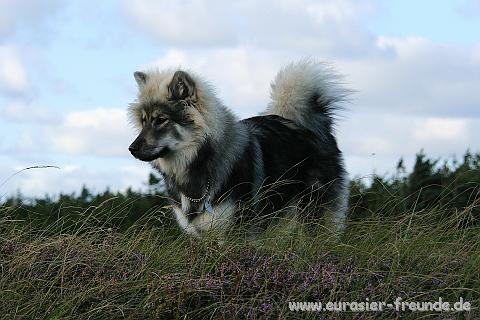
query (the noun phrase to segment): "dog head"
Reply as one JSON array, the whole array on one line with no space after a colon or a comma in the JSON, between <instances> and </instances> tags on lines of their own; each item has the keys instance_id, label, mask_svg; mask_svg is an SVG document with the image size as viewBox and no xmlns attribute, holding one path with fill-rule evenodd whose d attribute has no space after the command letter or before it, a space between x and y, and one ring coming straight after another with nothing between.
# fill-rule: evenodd
<instances>
[{"instance_id":1,"label":"dog head","mask_svg":"<svg viewBox=\"0 0 480 320\"><path fill-rule=\"evenodd\" d=\"M158 71L144 72L135 72L134 76L139 88L138 100L130 106L130 118L139 131L139 135L128 148L134 157L143 161L152 161L158 159L167 159L187 150L197 148L205 139L207 127L206 120L208 98L202 82L186 72L181 70L174 72L162 72Z\"/></svg>"}]
</instances>

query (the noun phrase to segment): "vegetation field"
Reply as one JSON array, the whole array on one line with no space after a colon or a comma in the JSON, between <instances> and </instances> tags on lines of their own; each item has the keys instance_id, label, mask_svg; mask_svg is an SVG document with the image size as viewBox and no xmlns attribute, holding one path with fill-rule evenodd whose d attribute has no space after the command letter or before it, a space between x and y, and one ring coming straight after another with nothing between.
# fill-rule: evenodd
<instances>
[{"instance_id":1,"label":"vegetation field","mask_svg":"<svg viewBox=\"0 0 480 320\"><path fill-rule=\"evenodd\" d=\"M388 319L395 318L478 319L480 303L480 156L467 153L462 161L438 162L419 154L414 169L407 173L401 161L394 176L353 180L349 220L344 233L338 236L320 224L297 225L293 228L272 228L256 239L249 238L237 228L221 239L208 237L200 241L190 238L179 231L169 212L167 202L153 174L146 192L105 193L93 195L85 188L78 194L39 199L25 199L20 195L4 199L0 209L0 316L5 319L319 319L326 318ZM387 308L382 311L293 311L289 302L378 302L394 303L399 296L405 302L435 302L440 298L453 304L461 299L471 304L471 312L399 311Z\"/></svg>"}]
</instances>

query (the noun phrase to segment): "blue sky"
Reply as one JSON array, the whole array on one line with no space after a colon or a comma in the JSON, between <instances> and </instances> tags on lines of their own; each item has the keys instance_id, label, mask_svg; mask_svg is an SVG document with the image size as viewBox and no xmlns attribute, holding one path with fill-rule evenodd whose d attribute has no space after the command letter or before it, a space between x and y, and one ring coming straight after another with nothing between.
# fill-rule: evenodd
<instances>
[{"instance_id":1,"label":"blue sky","mask_svg":"<svg viewBox=\"0 0 480 320\"><path fill-rule=\"evenodd\" d=\"M135 70L153 67L183 67L204 75L216 88L223 101L241 118L260 113L268 101L269 83L281 65L306 57L329 61L345 78L345 82L356 92L338 124L339 143L345 154L352 177L393 171L396 161L402 156L411 164L415 153L423 147L428 154L439 157L461 156L467 148L479 151L475 137L480 136L480 42L480 0L449 1L361 1L269 0L260 2L251 0L229 2L216 0L173 1L135 0L93 2L48 0L0 0L0 135L0 181L23 167L46 164L60 166L60 170L40 170L23 172L1 187L0 196L20 191L28 196L77 191L83 183L98 191L108 187L122 190L129 186L141 188L150 168L128 156L127 147L135 135L126 118L126 106L135 98L136 90L132 74Z\"/></svg>"},{"instance_id":2,"label":"blue sky","mask_svg":"<svg viewBox=\"0 0 480 320\"><path fill-rule=\"evenodd\" d=\"M480 3L479 1L451 0L428 0L420 1L384 0L377 3L383 8L382 13L370 21L369 26L370 30L377 34L387 34L391 36L398 36L403 37L411 35L417 35L431 40L436 42L457 44L462 45L473 45L478 44L478 35Z\"/></svg>"}]
</instances>

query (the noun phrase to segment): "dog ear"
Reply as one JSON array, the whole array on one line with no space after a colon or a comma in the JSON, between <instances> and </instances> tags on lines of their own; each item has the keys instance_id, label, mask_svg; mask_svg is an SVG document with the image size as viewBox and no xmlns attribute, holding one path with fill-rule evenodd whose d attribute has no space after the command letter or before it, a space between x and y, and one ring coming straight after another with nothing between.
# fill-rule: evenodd
<instances>
[{"instance_id":1,"label":"dog ear","mask_svg":"<svg viewBox=\"0 0 480 320\"><path fill-rule=\"evenodd\" d=\"M178 70L174 74L172 80L169 85L168 89L171 99L176 100L183 100L195 97L196 93L196 89L194 80L186 72Z\"/></svg>"},{"instance_id":2,"label":"dog ear","mask_svg":"<svg viewBox=\"0 0 480 320\"><path fill-rule=\"evenodd\" d=\"M146 84L147 80L148 77L146 73L138 71L137 71L135 72L134 73L134 77L139 87L140 88L141 88Z\"/></svg>"}]
</instances>

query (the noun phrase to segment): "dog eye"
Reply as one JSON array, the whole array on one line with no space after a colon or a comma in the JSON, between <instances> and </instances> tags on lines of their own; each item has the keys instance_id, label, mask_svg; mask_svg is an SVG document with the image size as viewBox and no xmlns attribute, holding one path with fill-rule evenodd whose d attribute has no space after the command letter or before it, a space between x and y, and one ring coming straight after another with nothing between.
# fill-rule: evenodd
<instances>
[{"instance_id":1,"label":"dog eye","mask_svg":"<svg viewBox=\"0 0 480 320\"><path fill-rule=\"evenodd\" d=\"M162 117L157 117L159 118L155 118L153 122L154 125L157 126L158 126L166 122L169 119Z\"/></svg>"}]
</instances>

